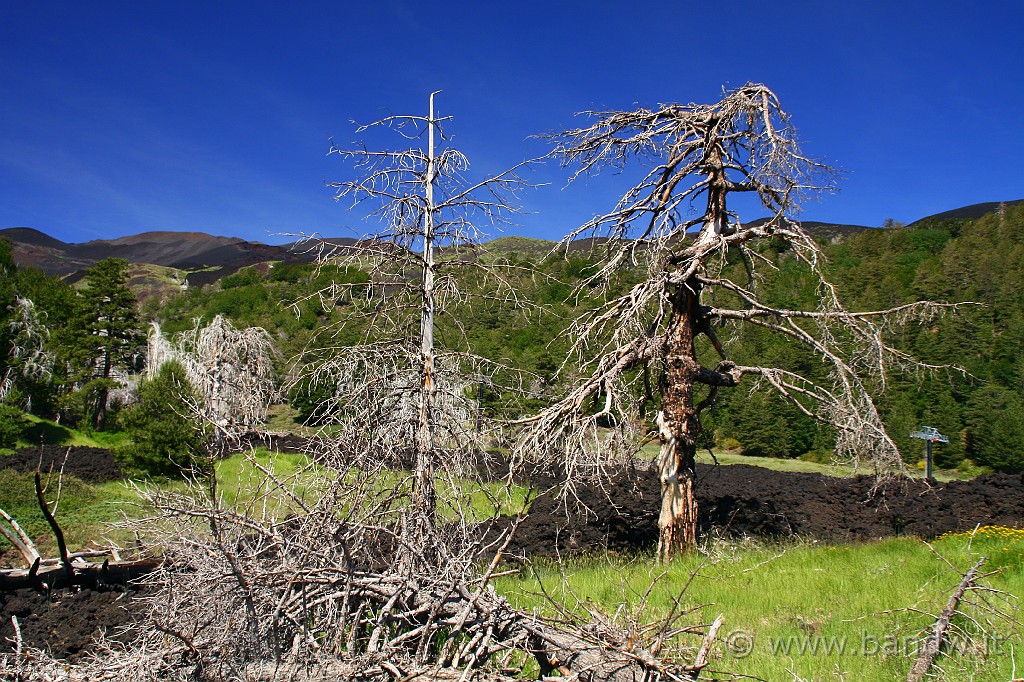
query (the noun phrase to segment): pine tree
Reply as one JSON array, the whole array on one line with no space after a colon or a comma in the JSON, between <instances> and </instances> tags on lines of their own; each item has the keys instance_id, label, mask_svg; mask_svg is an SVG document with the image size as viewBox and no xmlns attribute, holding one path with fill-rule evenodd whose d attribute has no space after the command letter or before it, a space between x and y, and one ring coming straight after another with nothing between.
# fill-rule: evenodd
<instances>
[{"instance_id":1,"label":"pine tree","mask_svg":"<svg viewBox=\"0 0 1024 682\"><path fill-rule=\"evenodd\" d=\"M142 334L136 308L136 297L126 284L130 263L125 259L109 258L97 263L87 271L85 278L88 287L81 294L85 302L78 327L83 334L80 359L84 361L82 379L94 381L94 398L90 415L93 426L102 431L107 415L107 406L110 388L117 383L111 380L116 370L133 370L141 347Z\"/></svg>"}]
</instances>

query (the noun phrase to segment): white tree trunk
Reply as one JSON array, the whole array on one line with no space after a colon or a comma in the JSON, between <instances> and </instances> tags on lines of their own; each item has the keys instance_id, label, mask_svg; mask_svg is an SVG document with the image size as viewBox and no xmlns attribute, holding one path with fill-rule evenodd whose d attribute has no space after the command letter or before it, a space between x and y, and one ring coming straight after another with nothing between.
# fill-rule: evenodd
<instances>
[{"instance_id":1,"label":"white tree trunk","mask_svg":"<svg viewBox=\"0 0 1024 682\"><path fill-rule=\"evenodd\" d=\"M433 431L434 375L435 274L435 215L436 209L434 200L435 168L435 135L437 124L434 112L434 92L430 97L428 128L428 161L425 178L425 203L423 234L423 248L422 289L420 331L421 381L419 399L419 411L416 438L416 455L414 485L414 500L417 513L422 517L421 522L432 524L436 508L436 498L434 482L434 435Z\"/></svg>"}]
</instances>

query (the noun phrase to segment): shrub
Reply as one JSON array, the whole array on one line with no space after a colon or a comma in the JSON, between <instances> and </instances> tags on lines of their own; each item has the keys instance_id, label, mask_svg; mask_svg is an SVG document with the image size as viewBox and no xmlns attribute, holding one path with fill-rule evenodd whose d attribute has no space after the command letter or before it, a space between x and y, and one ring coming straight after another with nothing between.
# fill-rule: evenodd
<instances>
[{"instance_id":1,"label":"shrub","mask_svg":"<svg viewBox=\"0 0 1024 682\"><path fill-rule=\"evenodd\" d=\"M23 412L17 408L4 404L0 404L0 448L13 448L30 425Z\"/></svg>"},{"instance_id":2,"label":"shrub","mask_svg":"<svg viewBox=\"0 0 1024 682\"><path fill-rule=\"evenodd\" d=\"M113 379L96 378L86 383L79 389L60 398L58 404L61 421L69 426L87 431L92 431L93 427L90 417L98 411L100 401L106 400L110 392L120 387L120 383ZM108 416L115 417L119 408L118 404L111 404Z\"/></svg>"},{"instance_id":3,"label":"shrub","mask_svg":"<svg viewBox=\"0 0 1024 682\"><path fill-rule=\"evenodd\" d=\"M336 392L336 387L328 382L316 382L310 379L305 379L292 388L288 400L292 407L296 409L302 422L310 425L314 425L329 416L329 409Z\"/></svg>"},{"instance_id":4,"label":"shrub","mask_svg":"<svg viewBox=\"0 0 1024 682\"><path fill-rule=\"evenodd\" d=\"M742 449L742 444L735 438L729 437L725 437L720 440L719 448L726 451L734 451Z\"/></svg>"},{"instance_id":5,"label":"shrub","mask_svg":"<svg viewBox=\"0 0 1024 682\"><path fill-rule=\"evenodd\" d=\"M129 473L162 476L178 475L198 462L206 441L205 429L197 418L192 416L191 404L197 403L197 396L180 364L172 361L164 364L155 378L141 383L138 390L139 402L123 410L120 416L121 425L131 437L131 442L115 450L115 455Z\"/></svg>"},{"instance_id":6,"label":"shrub","mask_svg":"<svg viewBox=\"0 0 1024 682\"><path fill-rule=\"evenodd\" d=\"M801 454L798 458L799 460L809 462L823 464L831 464L833 460L833 452L828 450L813 449Z\"/></svg>"}]
</instances>

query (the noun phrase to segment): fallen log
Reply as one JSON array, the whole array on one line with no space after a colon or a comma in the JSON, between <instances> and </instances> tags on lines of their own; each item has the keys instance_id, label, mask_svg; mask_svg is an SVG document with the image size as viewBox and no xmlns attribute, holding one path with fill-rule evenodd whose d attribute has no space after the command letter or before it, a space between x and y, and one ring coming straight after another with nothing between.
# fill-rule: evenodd
<instances>
[{"instance_id":1,"label":"fallen log","mask_svg":"<svg viewBox=\"0 0 1024 682\"><path fill-rule=\"evenodd\" d=\"M914 665L908 674L907 682L921 682L928 673L939 653L942 645L946 638L951 621L964 594L972 585L977 577L978 571L986 559L983 557L966 573L956 589L950 597L945 607L937 619L925 641Z\"/></svg>"},{"instance_id":2,"label":"fallen log","mask_svg":"<svg viewBox=\"0 0 1024 682\"><path fill-rule=\"evenodd\" d=\"M53 562L48 565L42 565L42 561L37 559L29 569L0 569L0 592L8 592L20 589L52 590L75 586L84 587L94 587L105 584L126 584L150 573L160 566L161 561L154 559L145 559L115 562L69 562L70 573L62 561Z\"/></svg>"}]
</instances>

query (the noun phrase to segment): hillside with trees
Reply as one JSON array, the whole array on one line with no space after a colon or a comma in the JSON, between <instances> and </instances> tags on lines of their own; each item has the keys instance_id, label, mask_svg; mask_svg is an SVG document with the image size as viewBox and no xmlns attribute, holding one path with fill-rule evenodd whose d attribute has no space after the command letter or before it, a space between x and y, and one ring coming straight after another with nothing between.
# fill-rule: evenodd
<instances>
[{"instance_id":1,"label":"hillside with trees","mask_svg":"<svg viewBox=\"0 0 1024 682\"><path fill-rule=\"evenodd\" d=\"M893 340L911 355L940 369L890 377L877 393L880 414L908 464L921 459L922 444L908 435L923 423L938 428L951 441L935 451L939 467L979 466L1008 471L1024 470L1024 244L1024 205L1000 205L980 218L929 219L906 226L852 230L838 236L823 229L817 239L827 260L826 272L850 311L897 306L923 299L972 303L930 323L891 329ZM236 326L265 328L277 347L277 374L284 382L285 395L305 419L314 416L326 389L287 379L299 375L292 361L320 345L353 345L365 337L369 329L356 318L374 304L368 272L355 266L276 261L247 266L209 285L145 299L136 319L113 320L96 303L124 293L100 290L126 278L123 265L115 272L96 271L74 287L30 267L17 267L7 246L3 256L4 402L10 407L74 426L92 421L93 428L118 428L115 422L102 426L96 400L119 364L117 384L143 367L140 341L149 322L158 321L168 339L221 315ZM592 274L604 247L600 242L575 243L569 251L555 249L555 243L505 236L464 253L442 252L441 258L472 258L509 265L509 283L518 293L518 302L466 296L451 308L455 323L438 326L438 345L457 352L471 346L477 354L521 371L530 381L514 392L509 376L478 377L477 385L465 387L487 415L502 418L518 418L550 403L568 376L557 373L568 353L569 340L560 335L566 321L636 283L640 271L624 267L611 290L573 295L580 283ZM825 460L831 455L835 435L788 403L763 391L723 393L706 418L702 445L739 449L748 454ZM800 273L796 257L779 243L758 252L775 267L759 269L758 288L766 300L780 306L814 306L818 295L813 281ZM810 374L823 369L813 355L776 342L757 330L736 331L726 324L718 333L738 364L754 358L804 366ZM485 287L479 275L468 271L462 288ZM109 337L102 327L110 322L126 328ZM310 296L338 284L336 297ZM106 345L111 345L111 367L106 368ZM743 269L738 259L727 267Z\"/></svg>"}]
</instances>

